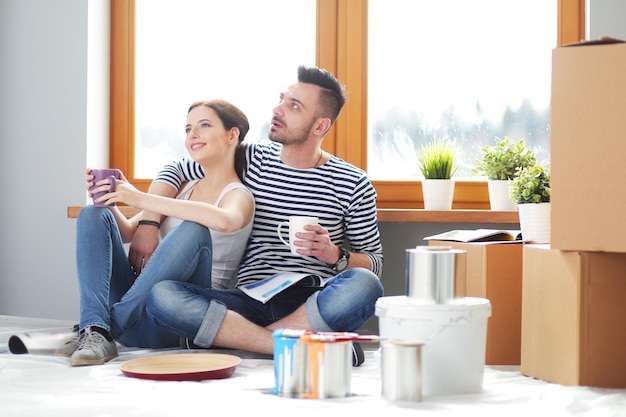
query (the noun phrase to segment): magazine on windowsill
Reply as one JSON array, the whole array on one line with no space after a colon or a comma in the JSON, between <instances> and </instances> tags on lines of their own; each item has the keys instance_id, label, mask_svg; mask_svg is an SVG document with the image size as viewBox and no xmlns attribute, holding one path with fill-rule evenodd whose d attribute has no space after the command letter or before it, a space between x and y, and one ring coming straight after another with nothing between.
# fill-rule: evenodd
<instances>
[{"instance_id":1,"label":"magazine on windowsill","mask_svg":"<svg viewBox=\"0 0 626 417\"><path fill-rule=\"evenodd\" d=\"M430 236L424 238L424 240L438 240L464 242L523 242L523 238L520 230L479 229L474 229L472 230L454 230Z\"/></svg>"},{"instance_id":2,"label":"magazine on windowsill","mask_svg":"<svg viewBox=\"0 0 626 417\"><path fill-rule=\"evenodd\" d=\"M240 289L249 296L263 303L265 303L277 294L291 286L306 279L302 284L307 286L316 287L321 287L325 286L329 279L316 275L301 273L282 272L271 276L263 280L241 286Z\"/></svg>"}]
</instances>

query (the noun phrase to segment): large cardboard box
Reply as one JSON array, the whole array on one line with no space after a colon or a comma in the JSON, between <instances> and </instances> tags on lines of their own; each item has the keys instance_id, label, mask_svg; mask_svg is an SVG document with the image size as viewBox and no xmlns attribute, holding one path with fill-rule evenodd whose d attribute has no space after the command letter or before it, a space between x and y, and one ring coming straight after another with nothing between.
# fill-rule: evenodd
<instances>
[{"instance_id":1,"label":"large cardboard box","mask_svg":"<svg viewBox=\"0 0 626 417\"><path fill-rule=\"evenodd\" d=\"M598 41L560 47L553 50L552 61L551 124L551 248L566 250L626 252L626 223L623 219L626 202L626 188L623 183L626 176L626 165L624 158L626 151L626 43L609 43Z\"/></svg>"},{"instance_id":2,"label":"large cardboard box","mask_svg":"<svg viewBox=\"0 0 626 417\"><path fill-rule=\"evenodd\" d=\"M450 241L429 240L429 245L440 246L448 246L467 251L466 286L466 295L489 299L492 307L492 314L488 321L485 363L489 365L519 365L521 360L521 301L522 273L522 243L515 243L477 242L465 243Z\"/></svg>"},{"instance_id":3,"label":"large cardboard box","mask_svg":"<svg viewBox=\"0 0 626 417\"><path fill-rule=\"evenodd\" d=\"M521 373L558 384L613 388L626 388L626 254L616 253L565 251L551 249L549 245L524 245L523 265Z\"/></svg>"}]
</instances>

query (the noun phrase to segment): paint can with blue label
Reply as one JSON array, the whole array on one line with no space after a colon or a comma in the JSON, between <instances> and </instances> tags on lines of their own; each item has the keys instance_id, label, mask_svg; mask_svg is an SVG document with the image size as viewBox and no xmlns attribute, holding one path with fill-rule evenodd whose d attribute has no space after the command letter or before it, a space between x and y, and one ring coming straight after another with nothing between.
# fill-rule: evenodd
<instances>
[{"instance_id":1,"label":"paint can with blue label","mask_svg":"<svg viewBox=\"0 0 626 417\"><path fill-rule=\"evenodd\" d=\"M273 332L274 348L275 386L273 390L275 394L287 396L293 396L298 397L305 383L306 369L306 355L301 350L307 347L298 344L300 337L306 332L302 330L277 329Z\"/></svg>"}]
</instances>

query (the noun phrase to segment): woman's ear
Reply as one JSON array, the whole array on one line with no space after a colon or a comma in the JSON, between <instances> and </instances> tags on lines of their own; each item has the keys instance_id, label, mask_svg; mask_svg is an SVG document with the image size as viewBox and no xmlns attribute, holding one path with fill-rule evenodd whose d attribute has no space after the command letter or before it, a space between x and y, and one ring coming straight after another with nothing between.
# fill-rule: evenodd
<instances>
[{"instance_id":1,"label":"woman's ear","mask_svg":"<svg viewBox=\"0 0 626 417\"><path fill-rule=\"evenodd\" d=\"M234 127L230 129L229 134L229 141L233 141L233 140L237 143L239 143L240 130L236 127Z\"/></svg>"}]
</instances>

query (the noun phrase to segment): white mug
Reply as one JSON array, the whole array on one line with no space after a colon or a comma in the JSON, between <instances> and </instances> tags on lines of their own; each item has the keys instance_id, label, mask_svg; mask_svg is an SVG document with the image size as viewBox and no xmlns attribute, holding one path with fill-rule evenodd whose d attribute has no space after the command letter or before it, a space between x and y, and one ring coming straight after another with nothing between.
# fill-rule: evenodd
<instances>
[{"instance_id":1,"label":"white mug","mask_svg":"<svg viewBox=\"0 0 626 417\"><path fill-rule=\"evenodd\" d=\"M299 239L295 237L297 232L309 232L304 229L304 225L314 224L314 225L318 224L318 218L309 216L290 216L288 221L284 221L280 223L277 227L277 232L278 236L283 243L287 246L289 246L292 254L299 255L296 251L298 248L303 249L303 247L294 246L294 242ZM281 231L281 227L288 224L289 228L289 242L285 241L282 235Z\"/></svg>"}]
</instances>

